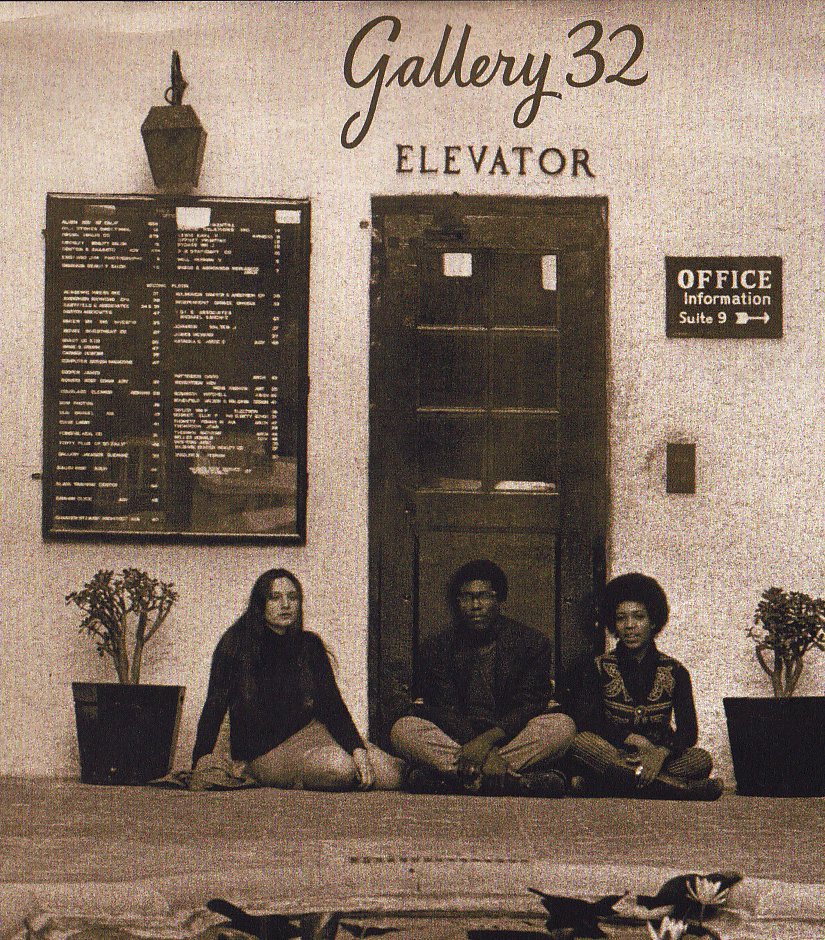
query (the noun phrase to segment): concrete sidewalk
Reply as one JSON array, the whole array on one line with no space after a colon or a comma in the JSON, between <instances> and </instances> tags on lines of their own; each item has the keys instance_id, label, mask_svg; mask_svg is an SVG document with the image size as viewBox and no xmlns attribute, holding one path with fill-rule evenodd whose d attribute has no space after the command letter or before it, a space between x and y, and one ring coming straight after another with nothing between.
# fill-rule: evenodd
<instances>
[{"instance_id":1,"label":"concrete sidewalk","mask_svg":"<svg viewBox=\"0 0 825 940\"><path fill-rule=\"evenodd\" d=\"M2 935L8 937L32 909L77 916L163 913L201 907L211 896L227 897L253 909L283 912L333 910L378 912L468 911L536 916L541 910L528 887L584 898L617 892L652 893L670 876L687 872L740 871L745 880L732 891L730 905L748 922L810 923L814 938L825 937L825 860L821 842L825 826L825 800L769 800L726 795L716 803L682 803L635 800L560 799L554 800L419 796L400 793L327 794L270 790L195 793L147 788L91 787L75 781L0 778ZM763 936L754 931L729 936Z\"/></svg>"}]
</instances>

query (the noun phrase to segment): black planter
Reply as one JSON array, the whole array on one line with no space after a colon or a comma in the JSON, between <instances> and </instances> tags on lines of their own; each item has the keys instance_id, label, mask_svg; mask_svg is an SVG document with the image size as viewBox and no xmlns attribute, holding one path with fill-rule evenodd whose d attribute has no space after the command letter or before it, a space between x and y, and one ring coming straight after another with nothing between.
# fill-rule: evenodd
<instances>
[{"instance_id":1,"label":"black planter","mask_svg":"<svg viewBox=\"0 0 825 940\"><path fill-rule=\"evenodd\" d=\"M723 698L738 794L752 796L785 797L816 797L825 795L825 697L815 696L785 698L753 698L739 697Z\"/></svg>"},{"instance_id":2,"label":"black planter","mask_svg":"<svg viewBox=\"0 0 825 940\"><path fill-rule=\"evenodd\" d=\"M167 774L172 768L185 692L185 686L127 685L116 683L93 683L73 682L73 687L82 783L140 785Z\"/></svg>"}]
</instances>

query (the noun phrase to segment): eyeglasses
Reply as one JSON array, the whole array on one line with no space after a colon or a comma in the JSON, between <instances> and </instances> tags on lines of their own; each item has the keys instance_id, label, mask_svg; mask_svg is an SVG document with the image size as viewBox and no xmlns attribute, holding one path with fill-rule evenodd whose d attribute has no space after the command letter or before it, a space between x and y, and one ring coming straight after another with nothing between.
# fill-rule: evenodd
<instances>
[{"instance_id":1,"label":"eyeglasses","mask_svg":"<svg viewBox=\"0 0 825 940\"><path fill-rule=\"evenodd\" d=\"M461 591L458 595L458 602L464 604L471 604L472 602L477 600L483 603L487 604L495 602L498 598L496 592L483 592L475 593Z\"/></svg>"}]
</instances>

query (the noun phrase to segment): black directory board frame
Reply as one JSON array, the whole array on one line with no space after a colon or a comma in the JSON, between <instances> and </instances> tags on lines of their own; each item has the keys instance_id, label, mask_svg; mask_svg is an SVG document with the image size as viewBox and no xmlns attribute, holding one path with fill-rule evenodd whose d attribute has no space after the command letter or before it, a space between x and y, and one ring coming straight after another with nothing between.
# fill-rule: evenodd
<instances>
[{"instance_id":1,"label":"black directory board frame","mask_svg":"<svg viewBox=\"0 0 825 940\"><path fill-rule=\"evenodd\" d=\"M43 537L49 539L233 542L303 544L306 540L309 267L311 250L309 200L51 193L47 195L44 366Z\"/></svg>"}]
</instances>

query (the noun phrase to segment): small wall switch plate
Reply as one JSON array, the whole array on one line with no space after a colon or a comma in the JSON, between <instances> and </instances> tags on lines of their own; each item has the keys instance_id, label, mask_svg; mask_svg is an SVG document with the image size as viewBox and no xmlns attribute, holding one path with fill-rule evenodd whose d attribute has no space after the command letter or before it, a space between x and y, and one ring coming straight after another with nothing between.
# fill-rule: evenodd
<instances>
[{"instance_id":1,"label":"small wall switch plate","mask_svg":"<svg viewBox=\"0 0 825 940\"><path fill-rule=\"evenodd\" d=\"M671 494L696 494L696 445L683 443L667 443L666 460L666 493Z\"/></svg>"}]
</instances>

